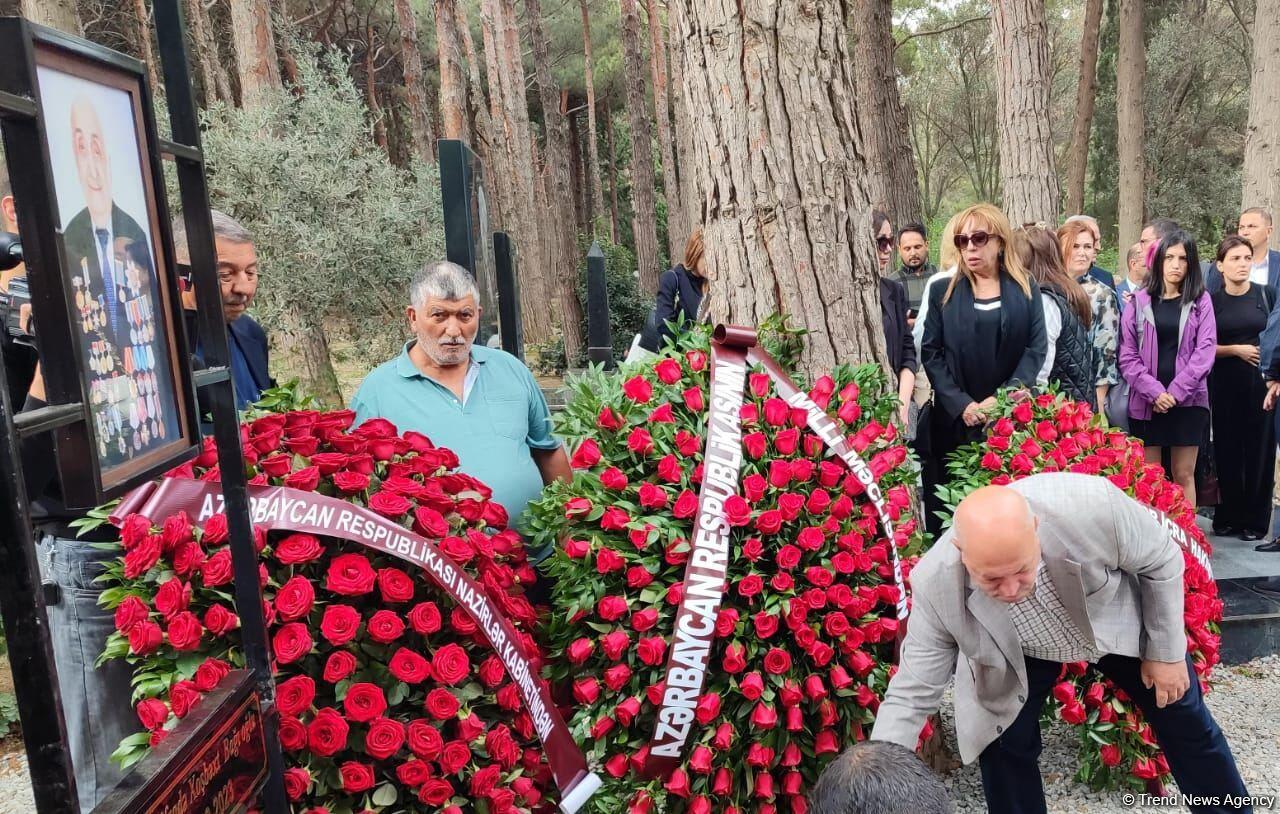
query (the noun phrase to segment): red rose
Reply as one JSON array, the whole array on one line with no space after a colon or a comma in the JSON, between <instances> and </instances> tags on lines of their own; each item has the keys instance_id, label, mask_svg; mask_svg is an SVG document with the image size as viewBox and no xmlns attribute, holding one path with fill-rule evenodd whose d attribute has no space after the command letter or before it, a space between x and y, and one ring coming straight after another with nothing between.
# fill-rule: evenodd
<instances>
[{"instance_id":1,"label":"red rose","mask_svg":"<svg viewBox=\"0 0 1280 814\"><path fill-rule=\"evenodd\" d=\"M188 680L182 680L171 686L169 693L169 702L175 716L180 719L184 718L200 700L201 694L192 682Z\"/></svg>"},{"instance_id":2,"label":"red rose","mask_svg":"<svg viewBox=\"0 0 1280 814\"><path fill-rule=\"evenodd\" d=\"M286 621L296 620L306 616L311 610L314 604L315 592L310 580L301 575L296 575L282 585L276 595L275 606L280 618Z\"/></svg>"},{"instance_id":3,"label":"red rose","mask_svg":"<svg viewBox=\"0 0 1280 814\"><path fill-rule=\"evenodd\" d=\"M1101 746L1099 751L1101 761L1105 767L1117 767L1121 762L1123 757L1123 753L1120 747L1114 744L1106 744Z\"/></svg>"},{"instance_id":4,"label":"red rose","mask_svg":"<svg viewBox=\"0 0 1280 814\"><path fill-rule=\"evenodd\" d=\"M418 684L430 677L430 664L422 655L407 648L401 646L392 657L388 665L388 669L396 678L409 684Z\"/></svg>"},{"instance_id":5,"label":"red rose","mask_svg":"<svg viewBox=\"0 0 1280 814\"><path fill-rule=\"evenodd\" d=\"M367 622L367 632L370 638L379 643L386 644L396 641L403 633L406 626L403 621L395 612L383 609L375 612Z\"/></svg>"},{"instance_id":6,"label":"red rose","mask_svg":"<svg viewBox=\"0 0 1280 814\"><path fill-rule=\"evenodd\" d=\"M571 466L576 469L588 469L594 466L600 462L602 456L598 444L592 439L585 439L574 452L571 459Z\"/></svg>"},{"instance_id":7,"label":"red rose","mask_svg":"<svg viewBox=\"0 0 1280 814\"><path fill-rule=\"evenodd\" d=\"M659 379L665 384L676 384L683 376L683 372L680 364L676 359L670 358L664 358L655 364L654 370Z\"/></svg>"},{"instance_id":8,"label":"red rose","mask_svg":"<svg viewBox=\"0 0 1280 814\"><path fill-rule=\"evenodd\" d=\"M583 678L575 681L573 685L573 697L581 704L592 704L600 697L600 683L594 678Z\"/></svg>"},{"instance_id":9,"label":"red rose","mask_svg":"<svg viewBox=\"0 0 1280 814\"><path fill-rule=\"evenodd\" d=\"M685 389L681 395L687 409L693 412L702 412L705 408L705 402L703 392L701 388L696 386Z\"/></svg>"},{"instance_id":10,"label":"red rose","mask_svg":"<svg viewBox=\"0 0 1280 814\"><path fill-rule=\"evenodd\" d=\"M642 404L649 402L652 397L652 386L649 381L642 376L636 376L624 382L622 389L625 396L632 401Z\"/></svg>"},{"instance_id":11,"label":"red rose","mask_svg":"<svg viewBox=\"0 0 1280 814\"><path fill-rule=\"evenodd\" d=\"M347 718L357 722L367 722L383 714L387 708L387 702L382 690L379 686L366 682L354 683L349 687L343 703Z\"/></svg>"},{"instance_id":12,"label":"red rose","mask_svg":"<svg viewBox=\"0 0 1280 814\"><path fill-rule=\"evenodd\" d=\"M432 602L420 602L408 614L409 624L419 634L428 635L440 631L442 624L442 618L438 607Z\"/></svg>"},{"instance_id":13,"label":"red rose","mask_svg":"<svg viewBox=\"0 0 1280 814\"><path fill-rule=\"evenodd\" d=\"M413 597L415 588L413 580L402 570L392 567L385 567L378 570L377 575L377 581L383 600L389 603L410 601Z\"/></svg>"},{"instance_id":14,"label":"red rose","mask_svg":"<svg viewBox=\"0 0 1280 814\"><path fill-rule=\"evenodd\" d=\"M233 577L233 567L231 555L229 548L225 548L216 552L204 562L200 570L203 584L207 587L217 587L230 583Z\"/></svg>"},{"instance_id":15,"label":"red rose","mask_svg":"<svg viewBox=\"0 0 1280 814\"><path fill-rule=\"evenodd\" d=\"M191 611L183 611L175 616L169 625L168 632L170 645L180 651L191 651L199 647L201 637L204 629L199 619Z\"/></svg>"},{"instance_id":16,"label":"red rose","mask_svg":"<svg viewBox=\"0 0 1280 814\"><path fill-rule=\"evenodd\" d=\"M432 665L433 673L438 681L446 685L456 685L469 675L471 667L468 655L462 648L455 644L450 643L439 649L433 654Z\"/></svg>"},{"instance_id":17,"label":"red rose","mask_svg":"<svg viewBox=\"0 0 1280 814\"><path fill-rule=\"evenodd\" d=\"M314 535L298 533L289 535L278 542L274 547L273 553L277 560L286 565L293 565L307 563L315 560L323 554L323 547L320 542Z\"/></svg>"},{"instance_id":18,"label":"red rose","mask_svg":"<svg viewBox=\"0 0 1280 814\"><path fill-rule=\"evenodd\" d=\"M318 467L314 466L308 466L300 470L287 475L284 480L284 486L305 491L313 491L318 487L321 476Z\"/></svg>"},{"instance_id":19,"label":"red rose","mask_svg":"<svg viewBox=\"0 0 1280 814\"><path fill-rule=\"evenodd\" d=\"M745 669L746 664L745 657L745 648L740 644L735 642L726 647L724 656L722 661L722 665L725 671L734 674L741 672Z\"/></svg>"},{"instance_id":20,"label":"red rose","mask_svg":"<svg viewBox=\"0 0 1280 814\"><path fill-rule=\"evenodd\" d=\"M741 694L749 700L756 701L762 696L764 690L763 677L757 672L751 672L742 678L740 682L739 687Z\"/></svg>"},{"instance_id":21,"label":"red rose","mask_svg":"<svg viewBox=\"0 0 1280 814\"><path fill-rule=\"evenodd\" d=\"M339 774L344 792L355 794L365 791L373 787L375 780L374 772L370 765L352 761L346 761L339 768Z\"/></svg>"},{"instance_id":22,"label":"red rose","mask_svg":"<svg viewBox=\"0 0 1280 814\"><path fill-rule=\"evenodd\" d=\"M135 512L126 517L120 527L121 543L127 552L149 535L152 527L150 519Z\"/></svg>"},{"instance_id":23,"label":"red rose","mask_svg":"<svg viewBox=\"0 0 1280 814\"><path fill-rule=\"evenodd\" d=\"M501 660L495 655L491 655L479 666L478 673L481 681L486 687L495 688L499 686L505 678L506 672Z\"/></svg>"},{"instance_id":24,"label":"red rose","mask_svg":"<svg viewBox=\"0 0 1280 814\"><path fill-rule=\"evenodd\" d=\"M637 651L637 655L644 664L651 666L657 666L664 660L666 649L666 640L662 637L652 637L639 640Z\"/></svg>"},{"instance_id":25,"label":"red rose","mask_svg":"<svg viewBox=\"0 0 1280 814\"><path fill-rule=\"evenodd\" d=\"M1087 710L1079 703L1074 701L1071 703L1063 706L1061 710L1061 718L1067 723L1075 725L1083 723L1087 717Z\"/></svg>"},{"instance_id":26,"label":"red rose","mask_svg":"<svg viewBox=\"0 0 1280 814\"><path fill-rule=\"evenodd\" d=\"M612 491L621 491L627 488L628 482L626 475L616 467L609 467L600 474L600 480L603 487Z\"/></svg>"},{"instance_id":27,"label":"red rose","mask_svg":"<svg viewBox=\"0 0 1280 814\"><path fill-rule=\"evenodd\" d=\"M419 800L429 806L440 806L452 798L455 792L453 786L446 780L439 778L430 778L423 783L419 791Z\"/></svg>"},{"instance_id":28,"label":"red rose","mask_svg":"<svg viewBox=\"0 0 1280 814\"><path fill-rule=\"evenodd\" d=\"M718 693L707 693L699 698L695 710L695 716L698 722L705 725L710 723L720 716L721 704L721 698Z\"/></svg>"},{"instance_id":29,"label":"red rose","mask_svg":"<svg viewBox=\"0 0 1280 814\"><path fill-rule=\"evenodd\" d=\"M737 585L739 593L742 597L748 599L761 593L763 589L763 580L761 576L757 574L750 574L740 579Z\"/></svg>"},{"instance_id":30,"label":"red rose","mask_svg":"<svg viewBox=\"0 0 1280 814\"><path fill-rule=\"evenodd\" d=\"M438 762L444 774L457 774L470 762L472 755L470 748L466 743L460 740L454 740L445 744L440 755Z\"/></svg>"},{"instance_id":31,"label":"red rose","mask_svg":"<svg viewBox=\"0 0 1280 814\"><path fill-rule=\"evenodd\" d=\"M1149 758L1141 757L1135 760L1131 769L1131 774L1135 777L1146 780L1153 780L1159 776L1159 769L1155 762Z\"/></svg>"},{"instance_id":32,"label":"red rose","mask_svg":"<svg viewBox=\"0 0 1280 814\"><path fill-rule=\"evenodd\" d=\"M194 682L198 690L204 693L210 692L218 686L222 680L231 670L231 666L226 662L216 658L206 658L197 669L194 676Z\"/></svg>"},{"instance_id":33,"label":"red rose","mask_svg":"<svg viewBox=\"0 0 1280 814\"><path fill-rule=\"evenodd\" d=\"M315 683L310 677L298 675L290 678L277 685L277 705L283 714L291 716L298 716L310 707L315 697Z\"/></svg>"},{"instance_id":34,"label":"red rose","mask_svg":"<svg viewBox=\"0 0 1280 814\"><path fill-rule=\"evenodd\" d=\"M340 554L331 561L327 571L327 588L334 593L351 596L366 594L372 591L376 580L376 573L365 556L360 554Z\"/></svg>"},{"instance_id":35,"label":"red rose","mask_svg":"<svg viewBox=\"0 0 1280 814\"><path fill-rule=\"evenodd\" d=\"M392 519L398 519L402 517L413 507L413 503L406 497L385 490L381 490L369 497L368 504L369 509L385 517Z\"/></svg>"},{"instance_id":36,"label":"red rose","mask_svg":"<svg viewBox=\"0 0 1280 814\"><path fill-rule=\"evenodd\" d=\"M615 431L619 429L623 426L623 421L611 407L603 407L597 417L596 423L598 428L606 430Z\"/></svg>"},{"instance_id":37,"label":"red rose","mask_svg":"<svg viewBox=\"0 0 1280 814\"><path fill-rule=\"evenodd\" d=\"M277 630L273 638L273 651L279 664L289 664L299 660L307 655L311 650L314 644L308 627L305 623L293 622L284 625Z\"/></svg>"},{"instance_id":38,"label":"red rose","mask_svg":"<svg viewBox=\"0 0 1280 814\"><path fill-rule=\"evenodd\" d=\"M600 617L607 621L616 621L626 614L628 609L625 598L614 595L603 597L597 605L597 612Z\"/></svg>"},{"instance_id":39,"label":"red rose","mask_svg":"<svg viewBox=\"0 0 1280 814\"><path fill-rule=\"evenodd\" d=\"M656 624L658 616L658 611L653 608L647 608L634 614L631 619L631 627L638 632L644 632L653 628Z\"/></svg>"},{"instance_id":40,"label":"red rose","mask_svg":"<svg viewBox=\"0 0 1280 814\"><path fill-rule=\"evenodd\" d=\"M161 554L161 544L158 535L149 535L125 554L124 561L124 569L125 579L134 580L145 574L159 561Z\"/></svg>"},{"instance_id":41,"label":"red rose","mask_svg":"<svg viewBox=\"0 0 1280 814\"><path fill-rule=\"evenodd\" d=\"M169 717L169 710L163 701L156 698L150 698L139 702L136 707L137 716L146 730L154 730L163 726Z\"/></svg>"},{"instance_id":42,"label":"red rose","mask_svg":"<svg viewBox=\"0 0 1280 814\"><path fill-rule=\"evenodd\" d=\"M176 578L172 578L160 585L154 600L155 609L161 613L166 620L170 620L179 612L185 610L189 606L192 594L190 584Z\"/></svg>"},{"instance_id":43,"label":"red rose","mask_svg":"<svg viewBox=\"0 0 1280 814\"><path fill-rule=\"evenodd\" d=\"M283 477L290 473L292 468L292 455L285 453L278 453L259 460L258 465L259 471L271 478L278 478Z\"/></svg>"},{"instance_id":44,"label":"red rose","mask_svg":"<svg viewBox=\"0 0 1280 814\"><path fill-rule=\"evenodd\" d=\"M135 596L126 596L115 610L114 618L116 629L122 633L128 634L135 626L149 618L149 609L145 602Z\"/></svg>"},{"instance_id":45,"label":"red rose","mask_svg":"<svg viewBox=\"0 0 1280 814\"><path fill-rule=\"evenodd\" d=\"M585 638L579 638L570 644L566 649L566 655L572 664L582 664L590 655L595 646L593 641Z\"/></svg>"},{"instance_id":46,"label":"red rose","mask_svg":"<svg viewBox=\"0 0 1280 814\"><path fill-rule=\"evenodd\" d=\"M395 754L404 742L406 736L403 724L385 717L379 717L372 721L366 734L365 745L366 752L375 759L384 760Z\"/></svg>"},{"instance_id":47,"label":"red rose","mask_svg":"<svg viewBox=\"0 0 1280 814\"><path fill-rule=\"evenodd\" d=\"M629 666L625 664L617 664L604 671L603 680L606 686L611 690L618 691L627 684L630 680L632 672Z\"/></svg>"},{"instance_id":48,"label":"red rose","mask_svg":"<svg viewBox=\"0 0 1280 814\"><path fill-rule=\"evenodd\" d=\"M336 683L350 676L355 670L357 666L356 656L346 651L340 650L332 652L326 662L322 676L324 680L330 683Z\"/></svg>"},{"instance_id":49,"label":"red rose","mask_svg":"<svg viewBox=\"0 0 1280 814\"><path fill-rule=\"evenodd\" d=\"M779 532L781 528L783 520L781 512L777 510L770 510L762 513L755 519L755 526L756 530L764 534L775 534Z\"/></svg>"},{"instance_id":50,"label":"red rose","mask_svg":"<svg viewBox=\"0 0 1280 814\"><path fill-rule=\"evenodd\" d=\"M203 622L206 628L214 635L221 636L236 628L239 621L236 615L221 604L214 604L206 611Z\"/></svg>"},{"instance_id":51,"label":"red rose","mask_svg":"<svg viewBox=\"0 0 1280 814\"><path fill-rule=\"evenodd\" d=\"M424 760L433 760L440 755L444 742L439 730L429 722L424 719L417 719L409 723L407 730L407 740L410 750L418 757Z\"/></svg>"},{"instance_id":52,"label":"red rose","mask_svg":"<svg viewBox=\"0 0 1280 814\"><path fill-rule=\"evenodd\" d=\"M340 646L352 640L359 631L361 619L359 612L349 605L334 604L326 607L322 618L320 627L322 636L330 643L336 646Z\"/></svg>"},{"instance_id":53,"label":"red rose","mask_svg":"<svg viewBox=\"0 0 1280 814\"><path fill-rule=\"evenodd\" d=\"M301 767L291 767L284 772L283 779L287 797L291 802L297 802L308 792L311 786L312 779L308 770Z\"/></svg>"}]
</instances>

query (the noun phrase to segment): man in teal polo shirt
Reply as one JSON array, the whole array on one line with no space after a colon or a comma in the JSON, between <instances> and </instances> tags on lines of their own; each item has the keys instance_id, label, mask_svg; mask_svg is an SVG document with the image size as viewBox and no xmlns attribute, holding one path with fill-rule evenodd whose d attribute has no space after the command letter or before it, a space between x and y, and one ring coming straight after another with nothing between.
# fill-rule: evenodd
<instances>
[{"instance_id":1,"label":"man in teal polo shirt","mask_svg":"<svg viewBox=\"0 0 1280 814\"><path fill-rule=\"evenodd\" d=\"M408 341L400 355L374 369L366 378L351 402L358 424L375 416L392 422L401 431L414 430L458 454L461 470L488 485L516 528L529 502L539 496L544 485L556 479L570 480L571 467L560 441L553 436L548 405L530 370L520 361L505 351L474 345L481 313L477 288L469 272L458 264L442 261L428 264L412 280L407 318L415 339Z\"/></svg>"}]
</instances>

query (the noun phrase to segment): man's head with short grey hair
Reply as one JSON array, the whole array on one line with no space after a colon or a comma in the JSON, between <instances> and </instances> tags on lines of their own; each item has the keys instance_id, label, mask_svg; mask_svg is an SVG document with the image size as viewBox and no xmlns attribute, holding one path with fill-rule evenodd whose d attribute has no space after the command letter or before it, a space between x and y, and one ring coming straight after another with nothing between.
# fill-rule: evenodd
<instances>
[{"instance_id":1,"label":"man's head with short grey hair","mask_svg":"<svg viewBox=\"0 0 1280 814\"><path fill-rule=\"evenodd\" d=\"M822 773L808 798L809 814L950 814L953 809L944 784L914 753L898 744L884 741L866 741L855 745L838 756Z\"/></svg>"},{"instance_id":2,"label":"man's head with short grey hair","mask_svg":"<svg viewBox=\"0 0 1280 814\"><path fill-rule=\"evenodd\" d=\"M210 218L213 230L216 265L225 321L231 323L243 316L252 303L258 286L259 267L253 235L245 226L234 218L220 211L210 209ZM176 261L180 264L191 264L189 240L184 217L180 216L171 222ZM184 308L195 308L195 301L192 291L185 291L184 295Z\"/></svg>"},{"instance_id":3,"label":"man's head with short grey hair","mask_svg":"<svg viewBox=\"0 0 1280 814\"><path fill-rule=\"evenodd\" d=\"M239 244L254 244L253 236L246 227L234 218L218 210L211 209L210 213L215 241L220 239ZM185 218L180 214L172 220L172 234L176 258L179 263L190 264L190 255Z\"/></svg>"},{"instance_id":4,"label":"man's head with short grey hair","mask_svg":"<svg viewBox=\"0 0 1280 814\"><path fill-rule=\"evenodd\" d=\"M410 304L416 307L422 306L431 298L449 301L458 301L470 296L479 304L479 293L473 277L467 269L458 264L445 260L429 262L413 276L410 286Z\"/></svg>"}]
</instances>

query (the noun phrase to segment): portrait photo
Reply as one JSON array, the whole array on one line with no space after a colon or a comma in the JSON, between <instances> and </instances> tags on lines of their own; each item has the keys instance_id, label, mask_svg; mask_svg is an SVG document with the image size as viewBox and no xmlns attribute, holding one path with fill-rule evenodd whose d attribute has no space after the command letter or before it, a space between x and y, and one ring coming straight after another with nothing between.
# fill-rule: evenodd
<instances>
[{"instance_id":1,"label":"portrait photo","mask_svg":"<svg viewBox=\"0 0 1280 814\"><path fill-rule=\"evenodd\" d=\"M160 245L160 223L151 168L136 78L51 49L37 49L37 77L66 265L63 285L69 300L72 335L78 338L81 375L90 415L90 447L98 455L102 486L105 490L173 453L173 448L190 446L183 429L187 424L177 368L182 363L176 349L167 274Z\"/></svg>"}]
</instances>

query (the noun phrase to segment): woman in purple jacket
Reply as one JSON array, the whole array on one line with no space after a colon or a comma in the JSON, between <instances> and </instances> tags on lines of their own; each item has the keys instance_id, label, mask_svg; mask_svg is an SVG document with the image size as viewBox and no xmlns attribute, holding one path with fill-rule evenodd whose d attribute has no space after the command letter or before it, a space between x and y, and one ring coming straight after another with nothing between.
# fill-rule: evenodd
<instances>
[{"instance_id":1,"label":"woman in purple jacket","mask_svg":"<svg viewBox=\"0 0 1280 814\"><path fill-rule=\"evenodd\" d=\"M1194 472L1198 450L1209 421L1207 378L1215 360L1217 340L1216 323L1210 295L1206 292L1194 237L1179 229L1166 236L1156 251L1146 289L1135 291L1131 304L1122 315L1119 363L1121 373L1130 386L1129 407L1132 434L1144 441L1146 461L1160 465L1162 448L1171 447L1172 479L1181 486L1192 505L1196 505Z\"/></svg>"}]
</instances>

